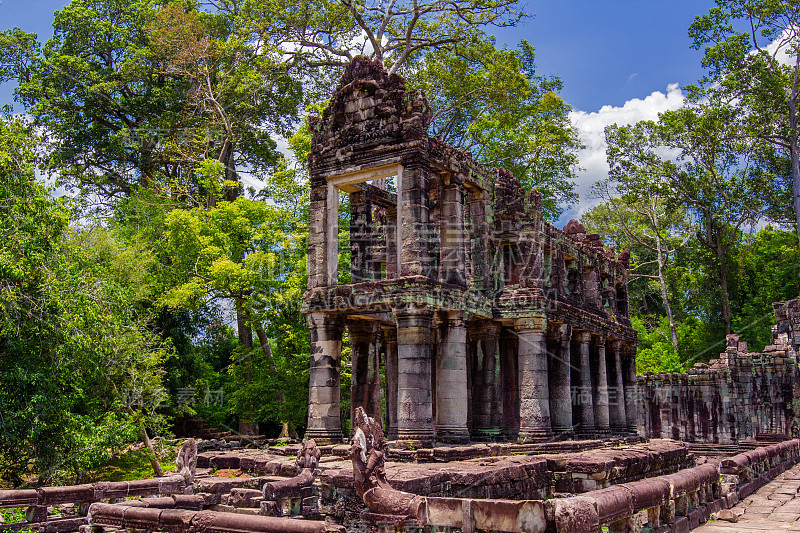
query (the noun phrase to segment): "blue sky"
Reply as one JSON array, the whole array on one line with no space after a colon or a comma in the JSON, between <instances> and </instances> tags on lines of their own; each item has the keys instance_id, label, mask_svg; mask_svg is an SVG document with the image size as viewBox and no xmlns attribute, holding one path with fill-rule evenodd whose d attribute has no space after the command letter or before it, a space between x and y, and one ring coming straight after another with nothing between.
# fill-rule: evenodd
<instances>
[{"instance_id":1,"label":"blue sky","mask_svg":"<svg viewBox=\"0 0 800 533\"><path fill-rule=\"evenodd\" d=\"M513 46L525 38L536 48L538 73L560 76L564 83L563 97L574 109L572 117L587 148L581 154L582 171L577 179L582 202L569 212L560 222L577 215L589 205L588 190L593 182L604 177L606 171L602 130L608 123L626 123L638 120L655 118L658 112L677 107L682 103L680 88L697 80L702 74L701 51L692 50L687 31L695 16L705 13L714 5L713 0L523 0L526 11L536 14L520 27L498 31L496 35L500 44ZM18 26L24 30L38 33L43 40L51 36L53 13L68 3L64 0L0 0L0 30ZM12 103L10 87L0 85L0 104Z\"/></svg>"},{"instance_id":2,"label":"blue sky","mask_svg":"<svg viewBox=\"0 0 800 533\"><path fill-rule=\"evenodd\" d=\"M537 69L543 74L555 74L564 80L563 96L573 107L585 111L596 111L604 105L621 106L628 100L643 97L657 90L665 90L668 84L677 83L683 86L694 82L702 73L700 62L703 53L691 49L688 29L695 16L706 13L714 4L713 0L528 0L526 7L535 14L534 18L523 26L498 34L498 39L510 46L525 38L537 49Z\"/></svg>"}]
</instances>

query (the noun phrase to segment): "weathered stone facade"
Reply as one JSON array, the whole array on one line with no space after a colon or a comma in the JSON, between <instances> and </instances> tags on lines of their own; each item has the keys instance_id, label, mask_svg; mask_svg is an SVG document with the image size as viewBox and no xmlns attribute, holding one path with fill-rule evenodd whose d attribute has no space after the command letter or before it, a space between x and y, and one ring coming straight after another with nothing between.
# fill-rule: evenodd
<instances>
[{"instance_id":1,"label":"weathered stone facade","mask_svg":"<svg viewBox=\"0 0 800 533\"><path fill-rule=\"evenodd\" d=\"M621 434L635 430L637 420L634 399L636 334L629 324L627 253L617 256L574 220L562 231L543 221L541 199L537 192L525 193L519 181L504 169L486 169L466 154L427 136L431 113L425 94L406 90L403 78L387 73L380 63L358 58L348 66L324 116L311 120L313 143L309 159L311 187L308 253L309 282L304 305L312 329L308 436L323 444L343 441L340 407L340 364L343 334L348 333L352 359L351 415L358 406L383 423L389 439L429 446L433 440L449 442L504 438L531 440ZM348 284L338 284L340 197L345 193L349 199L351 276ZM380 367L385 367L385 386L381 385Z\"/></svg>"},{"instance_id":2,"label":"weathered stone facade","mask_svg":"<svg viewBox=\"0 0 800 533\"><path fill-rule=\"evenodd\" d=\"M709 365L697 363L687 374L660 374L646 373L638 378L642 404L640 411L640 425L648 437L667 437L688 442L706 442L727 444L756 439L761 434L798 435L798 416L800 408L793 399L800 397L800 370L797 365L800 351L800 299L773 304L777 324L773 328L773 341L759 353L748 353L747 343L739 342L739 335L728 335L726 350Z\"/></svg>"}]
</instances>

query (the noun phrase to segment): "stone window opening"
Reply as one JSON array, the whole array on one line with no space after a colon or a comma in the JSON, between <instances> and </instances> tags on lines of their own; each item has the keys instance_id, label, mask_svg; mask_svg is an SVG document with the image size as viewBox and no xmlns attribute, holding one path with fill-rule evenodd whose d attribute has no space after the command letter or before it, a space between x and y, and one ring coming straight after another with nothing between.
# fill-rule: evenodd
<instances>
[{"instance_id":1,"label":"stone window opening","mask_svg":"<svg viewBox=\"0 0 800 533\"><path fill-rule=\"evenodd\" d=\"M369 255L372 248L372 222L374 212L371 205L367 205L366 191L359 184L365 183L385 191L389 181L400 184L403 168L401 164L395 163L333 176L327 178L327 213L326 224L327 228L326 245L327 277L329 285L344 284L371 280L377 268ZM395 247L399 250L401 219L400 210L395 208L396 221L393 235L387 235L387 249L390 236ZM351 231L342 231L341 226L347 222ZM397 258L397 271L399 271L399 254L395 254ZM345 268L349 264L351 269Z\"/></svg>"},{"instance_id":2,"label":"stone window opening","mask_svg":"<svg viewBox=\"0 0 800 533\"><path fill-rule=\"evenodd\" d=\"M519 254L516 245L511 243L502 244L502 249L503 271L505 286L514 285L519 285L519 263L518 258Z\"/></svg>"},{"instance_id":3,"label":"stone window opening","mask_svg":"<svg viewBox=\"0 0 800 533\"><path fill-rule=\"evenodd\" d=\"M616 294L617 312L620 316L627 317L628 315L628 300L627 291L625 285L621 282L617 282L615 290Z\"/></svg>"}]
</instances>

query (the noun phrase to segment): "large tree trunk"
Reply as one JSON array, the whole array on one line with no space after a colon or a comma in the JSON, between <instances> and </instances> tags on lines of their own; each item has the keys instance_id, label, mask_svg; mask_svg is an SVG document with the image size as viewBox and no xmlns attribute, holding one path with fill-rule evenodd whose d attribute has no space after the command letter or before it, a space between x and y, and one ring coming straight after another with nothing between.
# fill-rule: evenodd
<instances>
[{"instance_id":1,"label":"large tree trunk","mask_svg":"<svg viewBox=\"0 0 800 533\"><path fill-rule=\"evenodd\" d=\"M731 333L732 327L731 308L729 296L727 274L727 265L725 255L725 251L719 240L719 233L718 231L714 249L716 253L719 264L722 315L725 327L725 331L726 335Z\"/></svg>"},{"instance_id":2,"label":"large tree trunk","mask_svg":"<svg viewBox=\"0 0 800 533\"><path fill-rule=\"evenodd\" d=\"M800 247L800 148L798 147L797 116L797 101L794 97L789 100L789 106L790 114L789 118L790 126L790 154L793 184L794 207L796 216L798 239L798 243ZM800 60L800 55L797 59Z\"/></svg>"},{"instance_id":3,"label":"large tree trunk","mask_svg":"<svg viewBox=\"0 0 800 533\"><path fill-rule=\"evenodd\" d=\"M247 311L243 307L243 303L238 297L235 301L236 303L237 325L239 345L249 350L253 350L253 335ZM258 428L257 423L241 419L239 421L239 433L245 435L253 435L258 434ZM252 363L249 361L245 360L241 363L248 365ZM249 382L250 374L249 370L245 377Z\"/></svg>"},{"instance_id":4,"label":"large tree trunk","mask_svg":"<svg viewBox=\"0 0 800 533\"><path fill-rule=\"evenodd\" d=\"M232 187L224 186L224 192L225 200L231 202L235 201L239 197L238 176L234 159L234 142L227 140L219 160L225 165L224 176L225 182L234 182L238 185Z\"/></svg>"},{"instance_id":5,"label":"large tree trunk","mask_svg":"<svg viewBox=\"0 0 800 533\"><path fill-rule=\"evenodd\" d=\"M262 325L258 324L256 326L256 333L264 353L267 359L267 363L271 372L275 375L277 374L277 370L271 350L270 344ZM288 421L282 421L282 430L279 438L287 439L291 438L291 433L295 433L296 437L296 432L290 430ZM285 401L285 397L282 390L277 390L277 399L279 404L283 404Z\"/></svg>"},{"instance_id":6,"label":"large tree trunk","mask_svg":"<svg viewBox=\"0 0 800 533\"><path fill-rule=\"evenodd\" d=\"M249 323L246 311L243 308L243 302L239 299L235 299L236 310L237 326L238 340L240 345L251 350L253 347L253 338L252 329Z\"/></svg>"},{"instance_id":7,"label":"large tree trunk","mask_svg":"<svg viewBox=\"0 0 800 533\"><path fill-rule=\"evenodd\" d=\"M678 353L678 342L676 328L670 302L664 273L665 269L665 262L662 254L662 250L660 234L657 226L654 226L654 231L656 242L657 253L658 275L661 288L662 297L669 324L672 344L676 354Z\"/></svg>"}]
</instances>

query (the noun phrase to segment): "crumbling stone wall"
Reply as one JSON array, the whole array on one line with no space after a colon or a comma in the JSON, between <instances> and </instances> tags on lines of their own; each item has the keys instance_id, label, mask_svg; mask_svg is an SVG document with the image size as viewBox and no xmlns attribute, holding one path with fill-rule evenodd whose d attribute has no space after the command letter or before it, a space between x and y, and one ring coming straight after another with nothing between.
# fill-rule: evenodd
<instances>
[{"instance_id":1,"label":"crumbling stone wall","mask_svg":"<svg viewBox=\"0 0 800 533\"><path fill-rule=\"evenodd\" d=\"M777 323L773 328L773 341L760 352L748 352L747 343L739 342L739 335L728 335L726 350L708 364L697 364L685 374L662 374L646 373L638 378L641 406L639 423L648 437L666 437L692 442L728 444L757 439L760 434L779 434L796 437L800 431L799 423L800 371L798 367L798 354L800 350L800 300L773 303Z\"/></svg>"}]
</instances>

